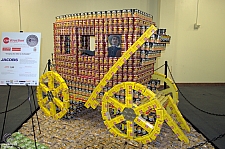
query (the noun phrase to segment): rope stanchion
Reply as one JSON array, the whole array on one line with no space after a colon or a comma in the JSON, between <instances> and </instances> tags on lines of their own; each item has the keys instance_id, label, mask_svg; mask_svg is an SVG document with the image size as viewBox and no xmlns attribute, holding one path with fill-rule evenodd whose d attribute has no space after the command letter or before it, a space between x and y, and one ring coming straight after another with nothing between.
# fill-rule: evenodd
<instances>
[{"instance_id":1,"label":"rope stanchion","mask_svg":"<svg viewBox=\"0 0 225 149\"><path fill-rule=\"evenodd\" d=\"M31 85L32 94L30 94L34 96L32 96L33 98L34 108L37 109L36 103L35 102L34 91ZM40 123L39 125L39 120L38 115L36 110L35 114L36 114L38 126L40 134L41 134Z\"/></svg>"},{"instance_id":2,"label":"rope stanchion","mask_svg":"<svg viewBox=\"0 0 225 149\"><path fill-rule=\"evenodd\" d=\"M165 66L164 73L166 79L167 77L167 71L168 63L169 62L165 61ZM164 83L164 89L168 88L167 87L167 85L165 81Z\"/></svg>"}]
</instances>

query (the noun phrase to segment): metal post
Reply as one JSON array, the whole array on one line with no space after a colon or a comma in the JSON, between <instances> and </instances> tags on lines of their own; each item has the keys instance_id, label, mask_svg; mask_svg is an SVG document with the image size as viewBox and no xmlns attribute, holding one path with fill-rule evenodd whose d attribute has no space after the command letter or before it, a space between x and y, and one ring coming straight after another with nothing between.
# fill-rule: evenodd
<instances>
[{"instance_id":1,"label":"metal post","mask_svg":"<svg viewBox=\"0 0 225 149\"><path fill-rule=\"evenodd\" d=\"M165 62L165 71L164 69L165 78L167 78L167 70L168 64L166 60ZM164 82L164 88L165 90L167 85L166 82Z\"/></svg>"},{"instance_id":2,"label":"metal post","mask_svg":"<svg viewBox=\"0 0 225 149\"><path fill-rule=\"evenodd\" d=\"M30 97L30 92L28 84L26 85L28 89L28 97L30 108L30 114L32 115L30 115L32 122L32 128L34 137L35 149L37 149L37 146L35 133L34 126L35 128L34 123L32 111L32 107Z\"/></svg>"},{"instance_id":3,"label":"metal post","mask_svg":"<svg viewBox=\"0 0 225 149\"><path fill-rule=\"evenodd\" d=\"M35 96L34 91L32 87L31 85L31 88L33 97L33 101L35 109L36 111L38 109L35 102ZM37 119L37 121L39 129L40 135L41 133L41 131L38 117L37 111L35 112Z\"/></svg>"},{"instance_id":4,"label":"metal post","mask_svg":"<svg viewBox=\"0 0 225 149\"><path fill-rule=\"evenodd\" d=\"M49 58L48 63L48 71L51 71L51 60Z\"/></svg>"}]
</instances>

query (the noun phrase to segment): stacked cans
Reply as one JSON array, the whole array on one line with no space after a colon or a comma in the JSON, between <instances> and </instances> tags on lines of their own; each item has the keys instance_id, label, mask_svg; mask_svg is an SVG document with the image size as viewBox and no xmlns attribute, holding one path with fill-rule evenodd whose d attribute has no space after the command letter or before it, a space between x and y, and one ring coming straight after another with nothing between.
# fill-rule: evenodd
<instances>
[{"instance_id":1,"label":"stacked cans","mask_svg":"<svg viewBox=\"0 0 225 149\"><path fill-rule=\"evenodd\" d=\"M70 96L71 100L81 101L85 102L91 94L93 90L109 70L116 62L122 54L126 52L139 37L147 30L150 25L155 24L152 20L153 19L152 15L146 13L136 9L125 9L121 10L115 10L79 13L64 15L56 17L56 22L53 24L54 28L54 55L56 67L56 71L65 79L69 88ZM158 34L165 35L166 30L160 30L160 32L153 35L133 54L117 72L108 83L99 95L99 101L104 94L104 92L121 82L130 81L138 82L145 85L149 82L154 71L154 65L156 57L160 56L160 52L165 48L165 44L161 43L157 43L158 39ZM110 57L108 52L109 42L109 36L115 35L120 37L120 43L119 47L121 50L120 56ZM83 49L90 51L91 55L83 55L82 52ZM91 45L92 39L94 39L94 46Z\"/></svg>"}]
</instances>

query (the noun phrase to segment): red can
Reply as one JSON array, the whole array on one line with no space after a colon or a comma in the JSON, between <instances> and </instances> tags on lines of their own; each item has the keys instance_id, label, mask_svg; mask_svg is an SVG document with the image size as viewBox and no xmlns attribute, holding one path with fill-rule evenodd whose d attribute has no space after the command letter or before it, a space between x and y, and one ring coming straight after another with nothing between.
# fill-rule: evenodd
<instances>
[{"instance_id":1,"label":"red can","mask_svg":"<svg viewBox=\"0 0 225 149\"><path fill-rule=\"evenodd\" d=\"M127 41L130 42L134 41L133 40L133 35L131 34L130 33L127 37Z\"/></svg>"},{"instance_id":2,"label":"red can","mask_svg":"<svg viewBox=\"0 0 225 149\"><path fill-rule=\"evenodd\" d=\"M124 82L127 81L127 76L128 78L127 73L123 73L123 80Z\"/></svg>"},{"instance_id":3,"label":"red can","mask_svg":"<svg viewBox=\"0 0 225 149\"><path fill-rule=\"evenodd\" d=\"M134 78L132 74L128 74L128 76L127 80L129 81L133 81L133 77Z\"/></svg>"}]
</instances>

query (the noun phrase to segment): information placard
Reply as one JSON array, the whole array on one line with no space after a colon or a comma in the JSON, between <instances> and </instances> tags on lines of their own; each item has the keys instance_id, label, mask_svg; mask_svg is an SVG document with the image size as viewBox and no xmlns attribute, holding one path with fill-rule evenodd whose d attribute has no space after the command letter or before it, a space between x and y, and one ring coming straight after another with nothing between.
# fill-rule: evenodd
<instances>
[{"instance_id":1,"label":"information placard","mask_svg":"<svg viewBox=\"0 0 225 149\"><path fill-rule=\"evenodd\" d=\"M25 32L21 33L15 32L3 32L2 35L0 54L0 85L19 85L24 86L22 85L37 86L39 83L39 73L40 53L40 49L41 33L37 33Z\"/></svg>"}]
</instances>

